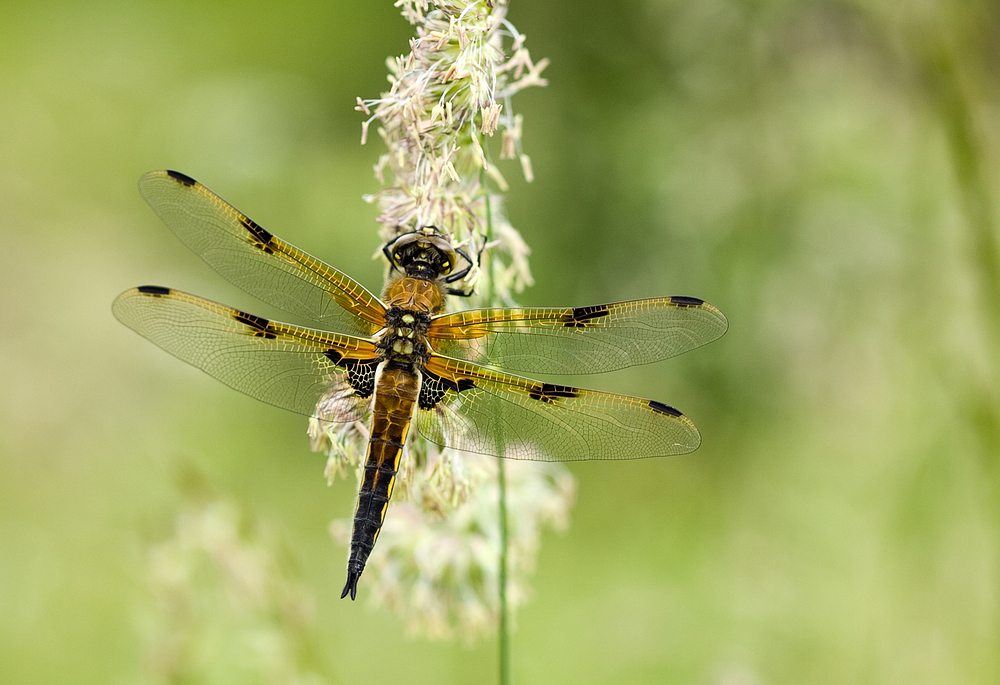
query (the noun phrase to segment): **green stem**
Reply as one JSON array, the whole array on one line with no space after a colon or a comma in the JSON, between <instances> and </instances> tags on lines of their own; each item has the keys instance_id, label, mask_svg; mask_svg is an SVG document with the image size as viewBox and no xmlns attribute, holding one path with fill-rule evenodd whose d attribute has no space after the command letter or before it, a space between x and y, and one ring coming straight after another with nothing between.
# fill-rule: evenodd
<instances>
[{"instance_id":1,"label":"green stem","mask_svg":"<svg viewBox=\"0 0 1000 685\"><path fill-rule=\"evenodd\" d=\"M498 461L499 517L500 541L499 572L499 597L500 611L499 630L500 650L499 659L500 681L501 685L510 685L510 655L509 622L507 599L507 558L508 542L506 488L505 459L501 457ZM489 190L486 184L485 174L481 170L480 179L484 191L486 210L486 242L492 241L492 215ZM489 267L487 282L487 295L490 306L495 305L494 296L494 282L492 268L493 260L487 256ZM497 444L502 444L501 425L499 421L496 421Z\"/></svg>"},{"instance_id":2,"label":"green stem","mask_svg":"<svg viewBox=\"0 0 1000 685\"><path fill-rule=\"evenodd\" d=\"M501 685L510 685L510 648L507 603L507 564L506 560L507 548L506 484L504 459L500 458L498 463L499 509L501 545L499 575L500 627L500 679Z\"/></svg>"},{"instance_id":3,"label":"green stem","mask_svg":"<svg viewBox=\"0 0 1000 685\"><path fill-rule=\"evenodd\" d=\"M989 372L971 379L976 392L970 394L972 408L969 413L982 447L983 460L995 479L1000 474L1000 400L997 391L997 379L1000 375L1000 245L995 234L997 225L986 160L982 151L987 148L978 137L974 110L962 81L962 70L956 55L939 38L930 40L925 59L937 106L946 131L962 207L970 237L968 253L973 272L977 278L980 314L987 349L993 352Z\"/></svg>"},{"instance_id":4,"label":"green stem","mask_svg":"<svg viewBox=\"0 0 1000 685\"><path fill-rule=\"evenodd\" d=\"M1000 375L1000 244L997 239L996 209L991 189L988 160L983 151L989 148L980 138L977 129L974 104L968 89L975 87L978 70L967 69L974 84L963 87L963 70L959 54L952 51L942 37L927 41L922 35L920 45L930 45L925 59L937 106L946 131L962 207L970 237L969 259L977 281L979 301L979 318L983 326L984 348L992 351L991 364L985 373L977 373L970 378L972 391L962 390L959 396L964 396L973 436L977 439L982 462L993 484L995 515L1000 517L1000 398L997 392L997 379Z\"/></svg>"}]
</instances>

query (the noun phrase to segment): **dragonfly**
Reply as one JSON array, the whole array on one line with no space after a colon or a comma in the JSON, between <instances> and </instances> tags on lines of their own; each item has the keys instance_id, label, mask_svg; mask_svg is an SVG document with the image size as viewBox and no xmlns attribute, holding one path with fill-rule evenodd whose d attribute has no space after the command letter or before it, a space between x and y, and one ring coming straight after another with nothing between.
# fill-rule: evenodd
<instances>
[{"instance_id":1,"label":"dragonfly","mask_svg":"<svg viewBox=\"0 0 1000 685\"><path fill-rule=\"evenodd\" d=\"M369 437L354 518L343 597L356 598L358 582L381 529L411 426L427 440L445 447L503 458L551 461L632 459L683 454L697 449L702 439L693 422L674 407L658 401L537 381L514 374L594 374L663 360L718 339L729 325L719 309L696 297L673 296L580 307L548 308L488 308L445 312L446 294L470 294L451 285L468 276L472 260L433 227L402 234L383 248L392 266L380 297L347 275L273 235L196 180L173 170L147 172L139 181L140 194L175 236L223 277L265 303L317 324L317 329L281 323L172 288L146 285L125 291L113 301L113 314L124 324L169 353L239 391L264 402L327 422L369 421Z\"/></svg>"}]
</instances>

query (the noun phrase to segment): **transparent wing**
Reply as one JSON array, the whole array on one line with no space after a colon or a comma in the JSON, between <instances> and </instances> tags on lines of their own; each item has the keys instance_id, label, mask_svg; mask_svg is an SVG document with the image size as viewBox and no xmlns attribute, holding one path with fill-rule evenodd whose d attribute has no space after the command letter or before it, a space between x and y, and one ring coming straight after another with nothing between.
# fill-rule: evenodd
<instances>
[{"instance_id":1,"label":"transparent wing","mask_svg":"<svg viewBox=\"0 0 1000 685\"><path fill-rule=\"evenodd\" d=\"M384 318L385 306L379 299L356 281L330 266L272 235L200 183L178 172L161 170L148 172L138 181L141 195L176 237L226 279L259 299L283 310L315 321L331 329L364 336L370 335L380 328Z\"/></svg>"},{"instance_id":2,"label":"transparent wing","mask_svg":"<svg viewBox=\"0 0 1000 685\"><path fill-rule=\"evenodd\" d=\"M424 369L419 410L415 419L419 432L433 442L457 449L508 458L553 461L604 459L630 459L682 454L695 450L700 445L700 436L693 423L674 408L655 401L543 383L487 369L465 362L434 355Z\"/></svg>"},{"instance_id":3,"label":"transparent wing","mask_svg":"<svg viewBox=\"0 0 1000 685\"><path fill-rule=\"evenodd\" d=\"M534 308L466 310L434 317L428 334L432 347L443 355L511 371L551 374L583 374L604 372L654 362L680 354L715 340L724 334L728 326L726 318L717 308L697 298L674 296L576 308Z\"/></svg>"},{"instance_id":4,"label":"transparent wing","mask_svg":"<svg viewBox=\"0 0 1000 685\"><path fill-rule=\"evenodd\" d=\"M187 293L156 286L144 286L123 292L113 303L113 313L124 324L174 356L200 369L234 389L262 401L285 409L331 421L352 421L361 418L367 409L374 386L375 347L371 342L345 335L332 334L270 321Z\"/></svg>"}]
</instances>

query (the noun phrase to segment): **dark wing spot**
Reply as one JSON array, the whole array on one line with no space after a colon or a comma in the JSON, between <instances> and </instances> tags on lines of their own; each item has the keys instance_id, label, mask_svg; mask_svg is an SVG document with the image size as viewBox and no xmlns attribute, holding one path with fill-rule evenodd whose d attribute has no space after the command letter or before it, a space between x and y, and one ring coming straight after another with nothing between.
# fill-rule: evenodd
<instances>
[{"instance_id":1,"label":"dark wing spot","mask_svg":"<svg viewBox=\"0 0 1000 685\"><path fill-rule=\"evenodd\" d=\"M462 392L476 387L474 381L469 378L460 378L457 382L437 375L423 369L421 387L418 402L419 408L424 410L431 409L441 401L447 391Z\"/></svg>"},{"instance_id":2,"label":"dark wing spot","mask_svg":"<svg viewBox=\"0 0 1000 685\"><path fill-rule=\"evenodd\" d=\"M564 316L560 321L567 327L572 327L581 328L586 327L591 320L609 316L609 310L607 305L597 305L591 306L574 308L571 313Z\"/></svg>"},{"instance_id":3,"label":"dark wing spot","mask_svg":"<svg viewBox=\"0 0 1000 685\"><path fill-rule=\"evenodd\" d=\"M236 310L232 317L237 321L253 329L255 337L262 337L266 339L273 339L277 336L270 328L270 321L265 318L257 316Z\"/></svg>"},{"instance_id":4,"label":"dark wing spot","mask_svg":"<svg viewBox=\"0 0 1000 685\"><path fill-rule=\"evenodd\" d=\"M167 170L166 173L172 178L178 181L182 184L186 186L193 186L198 182L194 179L182 173L175 171L171 170Z\"/></svg>"},{"instance_id":5,"label":"dark wing spot","mask_svg":"<svg viewBox=\"0 0 1000 685\"><path fill-rule=\"evenodd\" d=\"M136 289L141 293L151 295L160 296L169 295L171 291L169 288L158 286L146 285L148 286L140 286Z\"/></svg>"},{"instance_id":6,"label":"dark wing spot","mask_svg":"<svg viewBox=\"0 0 1000 685\"><path fill-rule=\"evenodd\" d=\"M573 387L557 385L545 383L532 387L529 391L529 397L534 400L541 401L549 404L553 403L556 398L574 398L579 396L579 390Z\"/></svg>"},{"instance_id":7,"label":"dark wing spot","mask_svg":"<svg viewBox=\"0 0 1000 685\"><path fill-rule=\"evenodd\" d=\"M673 296L669 298L672 303L681 306L700 306L704 304L704 300L698 298L685 296Z\"/></svg>"},{"instance_id":8,"label":"dark wing spot","mask_svg":"<svg viewBox=\"0 0 1000 685\"><path fill-rule=\"evenodd\" d=\"M675 417L679 417L683 414L673 407L656 401L651 400L649 403L649 407L655 411L664 414Z\"/></svg>"},{"instance_id":9,"label":"dark wing spot","mask_svg":"<svg viewBox=\"0 0 1000 685\"><path fill-rule=\"evenodd\" d=\"M248 217L242 214L238 217L240 222L254 237L258 244L258 246L267 251L273 236L267 231Z\"/></svg>"}]
</instances>

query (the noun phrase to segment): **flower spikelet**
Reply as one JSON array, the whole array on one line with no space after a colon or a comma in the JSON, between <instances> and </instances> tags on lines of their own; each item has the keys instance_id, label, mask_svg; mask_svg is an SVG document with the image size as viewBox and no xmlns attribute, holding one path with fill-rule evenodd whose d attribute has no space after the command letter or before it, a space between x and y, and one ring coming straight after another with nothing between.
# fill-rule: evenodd
<instances>
[{"instance_id":1,"label":"flower spikelet","mask_svg":"<svg viewBox=\"0 0 1000 685\"><path fill-rule=\"evenodd\" d=\"M147 653L146 664L150 682L209 682L221 671L245 681L318 685L327 681L305 664L313 626L313 604L310 596L280 560L282 549L274 534L231 501L215 497L190 496L176 519L172 535L152 547L148 555L148 584L157 611L146 617Z\"/></svg>"},{"instance_id":2,"label":"flower spikelet","mask_svg":"<svg viewBox=\"0 0 1000 685\"><path fill-rule=\"evenodd\" d=\"M523 118L512 113L511 97L521 89L546 83L541 74L548 61L533 62L521 36L506 18L506 2L425 2L401 0L402 15L416 27L409 54L388 60L390 89L377 99L358 100L358 110L368 115L361 139L366 140L370 124L379 121L378 132L387 149L374 168L383 189L365 199L379 204L383 241L425 226L434 226L475 259L488 241L487 208L492 203L499 204L499 197L487 188L484 178L502 192L508 185L499 168L491 160L486 140L500 130L502 158L518 158L530 175L530 162L522 149ZM532 283L525 251L514 252L507 243L509 224L501 219L494 226L490 253L509 282L502 289L515 292ZM470 284L482 273L475 268Z\"/></svg>"}]
</instances>

